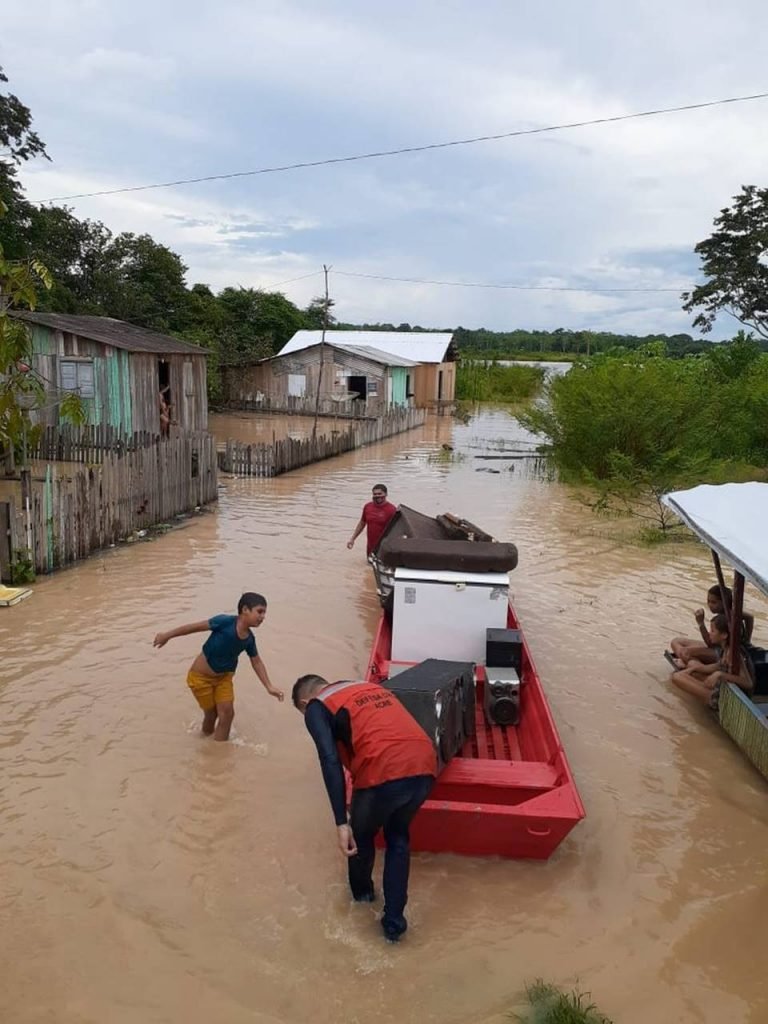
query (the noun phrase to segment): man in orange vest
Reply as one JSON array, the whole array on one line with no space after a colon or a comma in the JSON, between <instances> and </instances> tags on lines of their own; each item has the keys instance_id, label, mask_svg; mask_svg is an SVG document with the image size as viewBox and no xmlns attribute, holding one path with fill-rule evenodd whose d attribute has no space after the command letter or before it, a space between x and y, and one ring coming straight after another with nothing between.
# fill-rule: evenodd
<instances>
[{"instance_id":1,"label":"man in orange vest","mask_svg":"<svg viewBox=\"0 0 768 1024\"><path fill-rule=\"evenodd\" d=\"M377 684L344 681L331 684L322 677L309 674L297 679L292 692L293 705L304 715L306 726L316 744L324 780L335 819L341 851L347 857L350 888L355 901L372 902L375 898L372 876L375 856L374 837L383 827L386 845L383 879L384 905L381 923L386 939L397 942L408 927L403 913L407 902L410 853L409 844L409 825L432 787L436 771L436 755L431 739L391 691ZM350 773L354 785L348 822L344 766Z\"/></svg>"}]
</instances>

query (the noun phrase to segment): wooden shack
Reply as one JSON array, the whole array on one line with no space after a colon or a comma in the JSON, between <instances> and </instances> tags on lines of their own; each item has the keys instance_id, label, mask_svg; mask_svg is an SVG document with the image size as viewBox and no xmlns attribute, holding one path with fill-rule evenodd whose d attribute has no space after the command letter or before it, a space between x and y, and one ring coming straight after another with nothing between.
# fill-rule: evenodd
<instances>
[{"instance_id":1,"label":"wooden shack","mask_svg":"<svg viewBox=\"0 0 768 1024\"><path fill-rule=\"evenodd\" d=\"M392 366L399 366L404 360L408 365L406 391L409 405L422 408L437 408L455 401L456 369L458 350L451 333L443 332L412 331L408 332L331 330L325 334L327 346L340 347L347 351L373 349ZM301 330L285 345L276 358L280 360L296 359L300 353L318 347L322 337L322 331Z\"/></svg>"},{"instance_id":2,"label":"wooden shack","mask_svg":"<svg viewBox=\"0 0 768 1024\"><path fill-rule=\"evenodd\" d=\"M52 427L60 421L57 399L68 392L80 394L90 425L108 425L125 434L144 430L157 435L160 431L160 393L165 392L173 426L183 432L206 430L208 421L206 350L188 342L111 318L51 313L13 312L13 316L27 323L31 335L33 369L43 381L50 400L33 414L38 423Z\"/></svg>"},{"instance_id":3,"label":"wooden shack","mask_svg":"<svg viewBox=\"0 0 768 1024\"><path fill-rule=\"evenodd\" d=\"M224 400L231 406L257 406L262 403L270 408L311 406L319 399L323 409L328 409L328 403L336 403L340 412L356 403L364 404L367 415L380 415L394 408L405 408L412 404L413 390L418 364L410 359L385 352L374 346L347 344L346 339L338 337L344 332L334 332L332 342L328 336L324 344L318 340L287 354L282 353L250 365L226 368L223 373Z\"/></svg>"}]
</instances>

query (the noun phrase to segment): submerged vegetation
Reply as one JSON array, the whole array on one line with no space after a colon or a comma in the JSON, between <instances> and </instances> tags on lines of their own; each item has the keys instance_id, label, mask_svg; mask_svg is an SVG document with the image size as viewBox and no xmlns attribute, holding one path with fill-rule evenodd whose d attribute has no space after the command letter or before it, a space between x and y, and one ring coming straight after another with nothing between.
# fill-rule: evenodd
<instances>
[{"instance_id":1,"label":"submerged vegetation","mask_svg":"<svg viewBox=\"0 0 768 1024\"><path fill-rule=\"evenodd\" d=\"M477 401L516 402L531 398L540 390L544 379L544 371L539 367L521 365L505 366L495 361L465 361L457 368L456 395L457 400Z\"/></svg>"},{"instance_id":2,"label":"submerged vegetation","mask_svg":"<svg viewBox=\"0 0 768 1024\"><path fill-rule=\"evenodd\" d=\"M649 346L640 352L598 357L575 364L568 373L551 381L546 400L519 416L523 425L544 439L549 459L566 482L590 486L595 510L607 514L632 514L646 520L646 530L666 533L675 522L659 499L665 492L704 483L765 479L768 462L768 358L754 341L742 333L731 342L715 345L704 355L670 360L661 346Z\"/></svg>"},{"instance_id":3,"label":"submerged vegetation","mask_svg":"<svg viewBox=\"0 0 768 1024\"><path fill-rule=\"evenodd\" d=\"M612 1024L611 1020L599 1011L590 1001L590 996L576 991L564 993L553 985L538 980L526 989L526 999L529 1005L523 1010L512 1015L511 1020L517 1024Z\"/></svg>"}]
</instances>

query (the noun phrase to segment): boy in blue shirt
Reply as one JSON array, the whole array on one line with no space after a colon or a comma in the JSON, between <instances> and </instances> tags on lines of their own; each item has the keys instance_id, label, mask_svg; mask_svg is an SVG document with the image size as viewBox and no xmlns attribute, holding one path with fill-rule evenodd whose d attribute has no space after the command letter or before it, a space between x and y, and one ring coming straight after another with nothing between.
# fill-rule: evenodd
<instances>
[{"instance_id":1,"label":"boy in blue shirt","mask_svg":"<svg viewBox=\"0 0 768 1024\"><path fill-rule=\"evenodd\" d=\"M234 714L234 699L233 678L239 656L244 650L249 657L254 671L268 693L282 702L284 698L283 692L273 687L266 668L258 653L252 630L260 626L266 616L267 602L262 595L248 592L239 599L237 615L216 615L210 619L178 627L155 636L153 646L161 648L172 638L210 630L210 635L190 667L186 681L204 713L202 731L204 735L212 735L216 741L228 741Z\"/></svg>"}]
</instances>

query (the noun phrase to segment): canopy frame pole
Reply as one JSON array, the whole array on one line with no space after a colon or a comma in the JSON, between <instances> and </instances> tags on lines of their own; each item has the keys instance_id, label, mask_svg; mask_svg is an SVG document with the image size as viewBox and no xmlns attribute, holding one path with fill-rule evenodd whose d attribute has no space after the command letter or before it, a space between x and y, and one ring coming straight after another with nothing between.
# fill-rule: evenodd
<instances>
[{"instance_id":1,"label":"canopy frame pole","mask_svg":"<svg viewBox=\"0 0 768 1024\"><path fill-rule=\"evenodd\" d=\"M711 548L711 553L720 590L721 600L726 615L730 617L731 611L731 604L727 594L727 588L718 552Z\"/></svg>"},{"instance_id":2,"label":"canopy frame pole","mask_svg":"<svg viewBox=\"0 0 768 1024\"><path fill-rule=\"evenodd\" d=\"M733 675L738 675L741 667L741 650L743 606L745 579L742 574L735 572L733 586L733 604L730 617L729 670Z\"/></svg>"}]
</instances>

